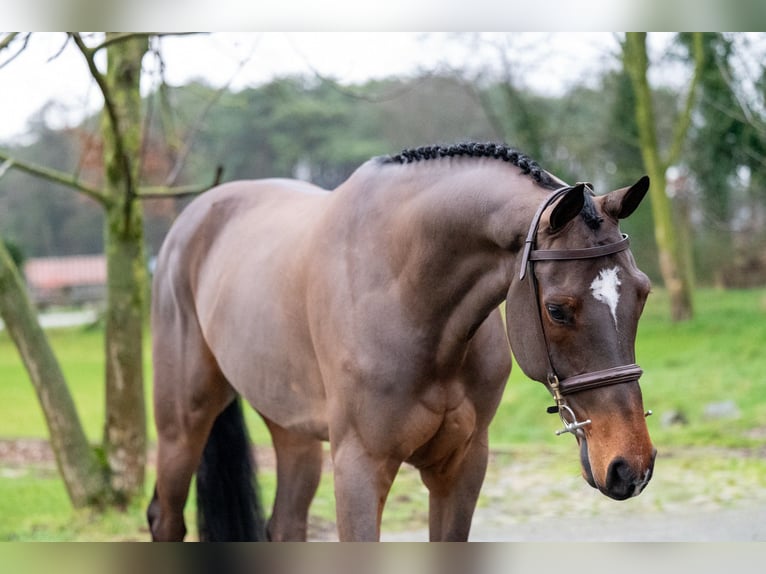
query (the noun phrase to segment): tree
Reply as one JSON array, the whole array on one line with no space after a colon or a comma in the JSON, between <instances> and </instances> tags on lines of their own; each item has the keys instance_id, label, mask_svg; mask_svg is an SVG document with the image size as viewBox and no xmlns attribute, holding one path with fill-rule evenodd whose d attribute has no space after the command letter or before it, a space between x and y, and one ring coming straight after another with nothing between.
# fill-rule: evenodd
<instances>
[{"instance_id":1,"label":"tree","mask_svg":"<svg viewBox=\"0 0 766 574\"><path fill-rule=\"evenodd\" d=\"M118 498L129 499L142 492L146 459L146 413L144 397L142 332L148 283L144 247L141 203L137 200L142 118L140 84L142 60L149 47L147 37L139 36L107 45L107 71L103 75L94 64L97 48L88 48L80 36L73 33L72 38L82 53L104 97L104 113L101 131L104 143L105 184L102 203L105 213L105 249L107 264L107 308L105 320L106 390L106 417L104 435L104 447L112 491ZM106 41L113 39L113 35L107 34Z\"/></svg>"},{"instance_id":2,"label":"tree","mask_svg":"<svg viewBox=\"0 0 766 574\"><path fill-rule=\"evenodd\" d=\"M39 382L38 396L47 420L67 423L51 426L51 439L57 458L67 458L66 449L71 445L78 452L77 473L64 472L70 466L60 467L73 505L108 503L122 505L143 492L147 442L142 353L143 343L143 324L148 287L140 200L144 191L139 186L139 169L142 139L142 102L139 89L143 58L149 47L149 34L107 34L97 45L89 46L82 34L72 33L67 37L77 47L104 99L101 131L103 143L104 179L103 187L96 187L80 181L79 176L18 160L0 152L0 159L13 168L71 188L97 202L104 211L104 233L108 275L105 341L106 365L106 417L103 442L104 464L94 468L92 456L83 454L90 447L75 429L62 437L53 435L66 426L76 428L76 412L61 389L65 384L61 376L37 376L41 360L54 372L41 332L33 327L36 322L31 306L18 303L18 285L4 259L3 272L9 279L0 283L0 297L12 304L0 307L3 317L25 327L18 330L20 336L14 339L25 361L33 383ZM85 496L77 493L77 481L83 481L82 473L86 475L94 486ZM103 50L107 53L107 72L101 72L96 63L96 55ZM0 43L0 51L19 39L16 35L7 35ZM175 190L164 188L151 188L152 194L172 194ZM105 477L106 486L102 488L98 477Z\"/></svg>"},{"instance_id":3,"label":"tree","mask_svg":"<svg viewBox=\"0 0 766 574\"><path fill-rule=\"evenodd\" d=\"M635 112L642 158L647 172L651 179L650 193L660 270L670 297L671 317L673 321L683 321L691 318L693 314L692 285L690 259L687 254L690 246L681 241L677 229L678 222L674 221L671 203L666 186L666 173L669 167L678 162L690 123L703 59L701 36L698 32L694 35L693 49L695 66L693 75L684 106L677 119L670 148L663 158L658 143L652 95L647 76L649 67L646 42L646 33L627 33L623 43L623 64L630 77L635 97Z\"/></svg>"},{"instance_id":4,"label":"tree","mask_svg":"<svg viewBox=\"0 0 766 574\"><path fill-rule=\"evenodd\" d=\"M509 142L534 158L545 158L545 136L549 116L542 104L545 99L535 95L521 87L519 59L514 56L525 48L517 46L517 34L509 33L498 37L485 37L481 34L468 34L465 39L475 51L484 48L496 56L485 69L481 69L470 78L467 83L484 112L497 137ZM464 70L458 72L460 77L466 78L468 72Z\"/></svg>"},{"instance_id":5,"label":"tree","mask_svg":"<svg viewBox=\"0 0 766 574\"><path fill-rule=\"evenodd\" d=\"M83 195L72 194L70 189L14 170L9 170L2 180L2 198L3 204L0 208L0 225L5 236L23 244L25 253L31 257L47 255L61 255L99 253L103 251L103 213L98 204ZM28 123L29 141L25 144L7 148L7 153L19 161L34 161L38 164L61 171L79 172L81 178L89 179L80 167L80 140L76 131L68 129L58 130L49 126L48 119L51 112L57 112L57 104L48 101L33 117Z\"/></svg>"},{"instance_id":6,"label":"tree","mask_svg":"<svg viewBox=\"0 0 766 574\"><path fill-rule=\"evenodd\" d=\"M703 33L702 40L704 59L699 84L700 102L690 134L690 150L687 162L699 194L698 212L705 223L697 233L697 260L701 271L716 284L721 286L739 282L737 268L737 248L756 251L758 247L749 243L750 234L735 242L736 235L734 221L742 206L743 183L739 181L738 171L746 165L752 174L762 173L764 165L762 151L764 136L758 110L761 105L749 106L755 95L744 90L738 84L734 60L739 46L736 37L718 33ZM694 36L685 32L679 36L680 43L691 52Z\"/></svg>"}]
</instances>

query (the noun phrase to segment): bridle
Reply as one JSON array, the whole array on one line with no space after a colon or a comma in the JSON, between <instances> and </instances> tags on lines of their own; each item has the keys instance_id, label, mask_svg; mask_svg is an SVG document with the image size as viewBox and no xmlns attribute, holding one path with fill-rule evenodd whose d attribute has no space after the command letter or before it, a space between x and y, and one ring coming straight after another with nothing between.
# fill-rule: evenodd
<instances>
[{"instance_id":1,"label":"bridle","mask_svg":"<svg viewBox=\"0 0 766 574\"><path fill-rule=\"evenodd\" d=\"M619 366L560 379L552 363L550 350L543 327L543 317L538 296L538 284L534 267L535 261L560 261L597 258L621 252L629 247L629 236L623 233L621 240L608 244L586 248L554 250L535 249L536 237L541 217L546 208L575 187L583 186L592 191L591 183L579 183L574 186L567 186L557 189L545 199L538 208L530 224L521 260L519 280L524 280L526 275L530 277L529 284L538 313L538 336L544 348L547 362L547 382L556 404L548 408L548 413L558 413L565 427L555 432L560 435L568 432L583 437L581 428L591 423L590 419L578 421L573 411L565 402L565 396L579 392L612 385L638 381L643 371L637 364ZM647 411L646 416L650 415L652 411Z\"/></svg>"}]
</instances>

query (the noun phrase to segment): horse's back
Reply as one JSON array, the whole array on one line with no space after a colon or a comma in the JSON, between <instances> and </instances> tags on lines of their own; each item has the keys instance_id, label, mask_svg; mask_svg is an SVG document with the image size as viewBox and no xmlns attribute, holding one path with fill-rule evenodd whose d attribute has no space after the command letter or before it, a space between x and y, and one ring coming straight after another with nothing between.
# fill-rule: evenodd
<instances>
[{"instance_id":1,"label":"horse's back","mask_svg":"<svg viewBox=\"0 0 766 574\"><path fill-rule=\"evenodd\" d=\"M327 195L325 190L301 181L280 179L229 182L212 189L196 199L180 214L167 236L160 252L155 277L155 286L161 293L163 285L170 282L178 289L181 284L204 300L200 293L216 283L221 274L228 275L234 267L241 269L250 259L263 259L281 248L285 253L290 247L289 243L303 233L318 210L317 200ZM279 267L279 260L272 261Z\"/></svg>"}]
</instances>

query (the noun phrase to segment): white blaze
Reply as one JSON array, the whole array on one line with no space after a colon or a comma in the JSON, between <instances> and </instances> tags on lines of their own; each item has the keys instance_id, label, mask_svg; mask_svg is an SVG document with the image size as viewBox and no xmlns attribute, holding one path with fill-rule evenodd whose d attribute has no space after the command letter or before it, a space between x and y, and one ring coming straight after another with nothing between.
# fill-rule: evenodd
<instances>
[{"instance_id":1,"label":"white blaze","mask_svg":"<svg viewBox=\"0 0 766 574\"><path fill-rule=\"evenodd\" d=\"M598 276L593 281L590 286L593 297L597 300L604 303L609 307L615 322L615 326L617 326L617 320L616 311L620 296L618 287L622 284L618 277L619 268L615 267L614 268L601 270Z\"/></svg>"}]
</instances>

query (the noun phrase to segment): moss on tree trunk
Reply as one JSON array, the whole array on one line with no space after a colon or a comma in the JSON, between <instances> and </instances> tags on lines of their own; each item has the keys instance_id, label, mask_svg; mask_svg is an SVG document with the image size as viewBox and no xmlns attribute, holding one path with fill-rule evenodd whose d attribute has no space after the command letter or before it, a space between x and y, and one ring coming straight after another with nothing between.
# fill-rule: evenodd
<instances>
[{"instance_id":1,"label":"moss on tree trunk","mask_svg":"<svg viewBox=\"0 0 766 574\"><path fill-rule=\"evenodd\" d=\"M647 57L645 33L626 33L623 55L624 63L630 77L636 99L636 117L639 134L639 142L644 165L651 179L650 191L656 244L658 249L660 270L670 298L672 321L683 321L691 318L693 314L692 287L689 270L684 267L688 260L684 255L684 250L689 248L679 242L678 222L674 221L671 201L666 192L666 170L669 164L667 160L663 161L660 155L657 138L650 86L647 77L649 63ZM688 117L679 118L679 126L688 126ZM692 109L688 106L682 113L690 115Z\"/></svg>"},{"instance_id":2,"label":"moss on tree trunk","mask_svg":"<svg viewBox=\"0 0 766 574\"><path fill-rule=\"evenodd\" d=\"M108 278L105 344L106 360L106 414L104 444L112 489L117 498L127 500L143 493L147 439L144 392L142 336L147 283L141 206L136 193L140 153L142 120L140 91L141 61L149 46L145 37L110 44L107 49L107 71L105 79L112 100L104 105L107 111L102 126L107 197L105 228L105 244Z\"/></svg>"}]
</instances>

